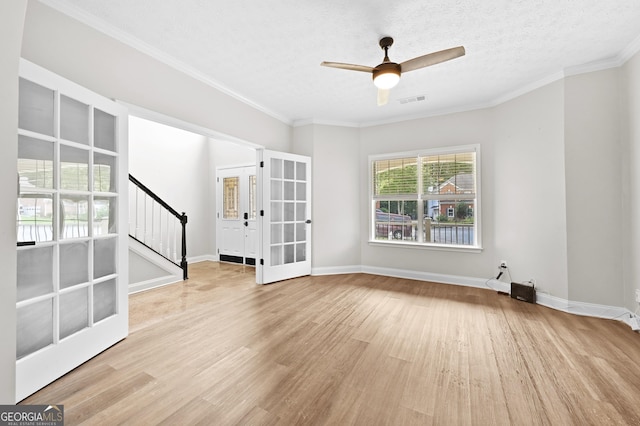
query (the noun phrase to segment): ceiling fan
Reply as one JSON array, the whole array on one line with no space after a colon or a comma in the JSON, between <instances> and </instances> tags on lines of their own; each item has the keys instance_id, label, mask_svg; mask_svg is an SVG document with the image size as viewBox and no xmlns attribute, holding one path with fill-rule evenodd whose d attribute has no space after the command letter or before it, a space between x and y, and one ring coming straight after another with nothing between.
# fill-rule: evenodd
<instances>
[{"instance_id":1,"label":"ceiling fan","mask_svg":"<svg viewBox=\"0 0 640 426\"><path fill-rule=\"evenodd\" d=\"M388 50L392 45L394 41L392 37L383 37L379 42L380 47L385 51L383 62L375 67L335 62L322 62L320 66L323 66L371 73L375 85L378 89L378 95L377 100L379 106L384 105L388 102L389 94L389 90L395 86L399 81L401 73L418 69L444 62L465 55L465 50L463 46L460 46L431 53L408 60L399 64L389 60L388 55Z\"/></svg>"}]
</instances>

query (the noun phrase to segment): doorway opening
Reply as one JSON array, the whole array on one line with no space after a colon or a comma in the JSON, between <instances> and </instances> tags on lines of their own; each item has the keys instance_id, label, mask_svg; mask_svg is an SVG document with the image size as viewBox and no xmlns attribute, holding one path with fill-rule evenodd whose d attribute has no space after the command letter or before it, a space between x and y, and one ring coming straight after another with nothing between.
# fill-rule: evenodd
<instances>
[{"instance_id":1,"label":"doorway opening","mask_svg":"<svg viewBox=\"0 0 640 426\"><path fill-rule=\"evenodd\" d=\"M187 227L188 241L187 259L189 263L204 261L220 261L255 266L256 283L263 284L311 274L311 157L269 150L264 147L172 118L130 106L130 114L141 120L150 120L160 124L193 133L199 136L189 143L178 143L173 139L160 144L160 136L140 138L138 143L130 139L130 165L146 168L154 180L161 181L169 196L174 197L179 208L184 205L189 218Z\"/></svg>"}]
</instances>

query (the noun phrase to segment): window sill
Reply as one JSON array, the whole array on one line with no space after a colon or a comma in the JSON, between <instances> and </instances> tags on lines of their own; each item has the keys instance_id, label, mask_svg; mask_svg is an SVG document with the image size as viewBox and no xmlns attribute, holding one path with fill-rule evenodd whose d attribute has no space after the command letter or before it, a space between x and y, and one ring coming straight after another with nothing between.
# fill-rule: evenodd
<instances>
[{"instance_id":1,"label":"window sill","mask_svg":"<svg viewBox=\"0 0 640 426\"><path fill-rule=\"evenodd\" d=\"M388 247L397 247L402 248L417 249L441 251L462 252L479 253L483 250L482 246L472 246L450 245L427 244L419 243L414 243L406 241L391 242L385 241L369 240L368 242L369 246Z\"/></svg>"}]
</instances>

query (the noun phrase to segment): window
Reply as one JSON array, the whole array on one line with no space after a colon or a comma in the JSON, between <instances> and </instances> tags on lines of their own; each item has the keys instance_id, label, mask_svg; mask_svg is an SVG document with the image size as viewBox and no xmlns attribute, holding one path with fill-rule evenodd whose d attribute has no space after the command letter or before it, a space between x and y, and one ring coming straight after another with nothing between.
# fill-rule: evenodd
<instances>
[{"instance_id":1,"label":"window","mask_svg":"<svg viewBox=\"0 0 640 426\"><path fill-rule=\"evenodd\" d=\"M257 182L256 175L250 175L249 178L249 220L256 220L257 216L257 211L256 207L257 199L257 192L256 194Z\"/></svg>"},{"instance_id":2,"label":"window","mask_svg":"<svg viewBox=\"0 0 640 426\"><path fill-rule=\"evenodd\" d=\"M223 179L223 188L224 193L223 202L223 219L239 219L239 177L228 177Z\"/></svg>"},{"instance_id":3,"label":"window","mask_svg":"<svg viewBox=\"0 0 640 426\"><path fill-rule=\"evenodd\" d=\"M479 194L479 145L470 145L443 149L427 150L414 153L403 153L375 156L370 157L371 197L371 214L370 240L376 242L405 243L434 246L480 247L478 207L480 201Z\"/></svg>"}]
</instances>

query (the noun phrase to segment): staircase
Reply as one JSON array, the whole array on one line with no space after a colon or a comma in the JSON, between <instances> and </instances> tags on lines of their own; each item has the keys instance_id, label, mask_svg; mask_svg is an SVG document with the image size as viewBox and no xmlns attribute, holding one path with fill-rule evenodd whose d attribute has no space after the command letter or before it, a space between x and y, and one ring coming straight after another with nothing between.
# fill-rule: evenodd
<instances>
[{"instance_id":1,"label":"staircase","mask_svg":"<svg viewBox=\"0 0 640 426\"><path fill-rule=\"evenodd\" d=\"M188 267L186 245L186 232L187 216L184 212L179 213L146 186L133 176L129 174L129 193L130 281L129 292L132 293L182 280L188 279Z\"/></svg>"}]
</instances>

